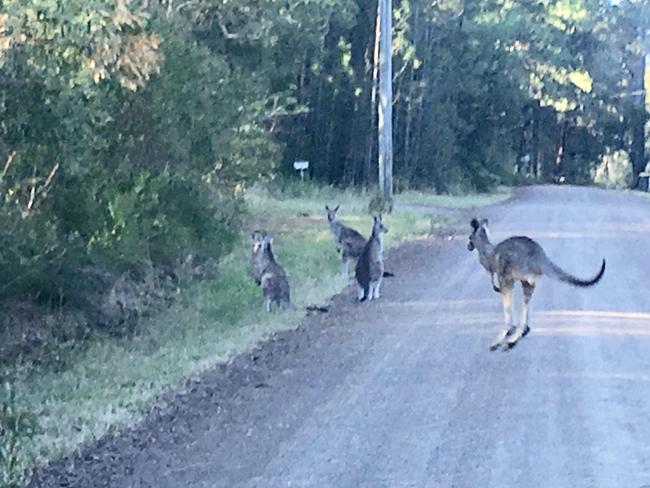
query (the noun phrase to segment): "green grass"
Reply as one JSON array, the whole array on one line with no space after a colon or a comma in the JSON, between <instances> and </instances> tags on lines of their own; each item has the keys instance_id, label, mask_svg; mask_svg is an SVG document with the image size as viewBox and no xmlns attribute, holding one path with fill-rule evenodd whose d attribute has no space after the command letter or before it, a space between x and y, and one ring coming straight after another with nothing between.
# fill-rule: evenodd
<instances>
[{"instance_id":1,"label":"green grass","mask_svg":"<svg viewBox=\"0 0 650 488\"><path fill-rule=\"evenodd\" d=\"M510 188L501 187L492 193L471 194L463 195L441 195L430 192L415 191L410 190L397 195L396 199L397 203L406 205L411 204L437 206L442 207L465 208L479 207L502 202L511 196Z\"/></svg>"},{"instance_id":2,"label":"green grass","mask_svg":"<svg viewBox=\"0 0 650 488\"><path fill-rule=\"evenodd\" d=\"M247 195L249 210L247 230L263 228L273 233L275 255L287 270L292 288L293 300L299 310L267 314L261 310L261 292L248 275L249 243L243 236L240 247L221 263L218 278L197 284L182 292L171 308L156 316L141 320L135 336L121 339L95 335L84 348L67 352L66 368L15 369L0 371L15 386L17 407L35 414L39 423L37 433L27 445L27 457L37 465L70 452L84 443L101 436L111 429L130 425L138 421L162 393L178 386L185 380L246 349L275 331L294 327L302 315L301 309L308 304L319 304L345 287L347 282L340 277L340 261L325 220L324 203L341 204L340 219L368 235L372 221L366 210L369 195L326 188L306 187L291 198L279 198L259 189L253 189ZM441 216L397 211L383 219L391 231L386 235L386 246L391 247L404 240L423 236L444 222ZM465 200L452 197L445 202L464 204Z\"/></svg>"}]
</instances>

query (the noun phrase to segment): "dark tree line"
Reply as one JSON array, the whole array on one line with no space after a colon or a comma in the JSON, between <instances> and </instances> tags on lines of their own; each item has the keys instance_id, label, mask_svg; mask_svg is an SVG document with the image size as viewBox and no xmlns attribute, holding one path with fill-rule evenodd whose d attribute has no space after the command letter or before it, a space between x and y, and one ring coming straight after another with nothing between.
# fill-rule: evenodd
<instances>
[{"instance_id":1,"label":"dark tree line","mask_svg":"<svg viewBox=\"0 0 650 488\"><path fill-rule=\"evenodd\" d=\"M460 187L484 190L495 184L522 181L549 181L590 182L604 155L621 150L628 154L636 174L645 168L644 129L647 119L644 82L648 9L647 3L628 1L613 5L608 1L467 1L423 2L416 0L398 2L394 12L395 25L394 116L395 169L398 186L432 187L441 192ZM370 185L375 177L376 152L373 82L376 1L359 1L352 26L330 19L323 42L324 48L306 61L313 69L298 79L298 98L309 111L284 123L279 138L287 144L285 159L306 158L314 162L313 177L329 183Z\"/></svg>"}]
</instances>

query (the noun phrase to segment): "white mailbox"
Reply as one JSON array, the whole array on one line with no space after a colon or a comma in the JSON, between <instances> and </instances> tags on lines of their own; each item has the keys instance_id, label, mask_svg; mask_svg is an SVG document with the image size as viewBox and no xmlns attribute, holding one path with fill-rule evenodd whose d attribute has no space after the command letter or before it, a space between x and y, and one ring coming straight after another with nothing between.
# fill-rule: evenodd
<instances>
[{"instance_id":1,"label":"white mailbox","mask_svg":"<svg viewBox=\"0 0 650 488\"><path fill-rule=\"evenodd\" d=\"M300 172L301 180L302 181L304 181L304 171L308 169L309 167L309 162L307 161L294 161L293 166L295 170Z\"/></svg>"},{"instance_id":2,"label":"white mailbox","mask_svg":"<svg viewBox=\"0 0 650 488\"><path fill-rule=\"evenodd\" d=\"M307 161L295 161L293 164L295 170L302 171L306 170L309 166L309 162Z\"/></svg>"}]
</instances>

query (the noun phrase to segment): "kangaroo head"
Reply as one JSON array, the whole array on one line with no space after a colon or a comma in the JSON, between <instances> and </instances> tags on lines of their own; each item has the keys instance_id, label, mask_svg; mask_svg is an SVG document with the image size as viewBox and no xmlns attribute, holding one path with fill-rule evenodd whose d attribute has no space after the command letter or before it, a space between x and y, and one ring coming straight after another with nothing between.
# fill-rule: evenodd
<instances>
[{"instance_id":1,"label":"kangaroo head","mask_svg":"<svg viewBox=\"0 0 650 488\"><path fill-rule=\"evenodd\" d=\"M467 247L469 251L473 251L476 248L481 249L484 243L489 242L488 231L488 219L483 219L479 220L475 218L473 218L470 223L472 231L469 237L469 242Z\"/></svg>"},{"instance_id":2,"label":"kangaroo head","mask_svg":"<svg viewBox=\"0 0 650 488\"><path fill-rule=\"evenodd\" d=\"M383 224L381 215L377 215L379 216L373 216L373 224L372 235L377 236L378 236L382 233L386 233L388 232L388 228Z\"/></svg>"},{"instance_id":3,"label":"kangaroo head","mask_svg":"<svg viewBox=\"0 0 650 488\"><path fill-rule=\"evenodd\" d=\"M331 223L337 220L337 213L340 207L340 205L338 205L334 208L332 209L331 210L327 204L325 207L328 221L329 222Z\"/></svg>"},{"instance_id":4,"label":"kangaroo head","mask_svg":"<svg viewBox=\"0 0 650 488\"><path fill-rule=\"evenodd\" d=\"M253 254L256 254L260 252L260 250L264 248L264 243L266 238L268 237L266 231L262 230L256 230L251 233L252 249Z\"/></svg>"},{"instance_id":5,"label":"kangaroo head","mask_svg":"<svg viewBox=\"0 0 650 488\"><path fill-rule=\"evenodd\" d=\"M265 234L262 241L261 247L264 253L272 254L272 251L271 246L273 242L273 238L269 235Z\"/></svg>"}]
</instances>

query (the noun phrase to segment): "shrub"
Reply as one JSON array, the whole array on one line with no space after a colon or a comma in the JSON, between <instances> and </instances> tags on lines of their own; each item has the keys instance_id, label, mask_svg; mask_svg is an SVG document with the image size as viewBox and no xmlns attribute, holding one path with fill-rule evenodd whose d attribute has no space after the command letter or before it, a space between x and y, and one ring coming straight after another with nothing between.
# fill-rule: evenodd
<instances>
[{"instance_id":1,"label":"shrub","mask_svg":"<svg viewBox=\"0 0 650 488\"><path fill-rule=\"evenodd\" d=\"M4 386L4 398L0 398L0 486L8 488L21 486L27 483L30 475L26 458L24 454L24 442L33 436L35 428L34 419L28 414L16 408L15 393L8 382Z\"/></svg>"},{"instance_id":2,"label":"shrub","mask_svg":"<svg viewBox=\"0 0 650 488\"><path fill-rule=\"evenodd\" d=\"M378 190L370 200L368 206L368 212L371 214L377 214L388 213L391 209L383 194L380 192Z\"/></svg>"},{"instance_id":3,"label":"shrub","mask_svg":"<svg viewBox=\"0 0 650 488\"><path fill-rule=\"evenodd\" d=\"M219 259L231 250L237 237L243 204L236 194L189 172L172 172L168 169L109 172L98 164L81 173L60 175L47 196L26 213L22 202L7 198L0 202L0 245L4 249L0 259L0 272L5 279L0 288L0 299L5 304L23 300L43 308L43 315L55 308L62 319L69 312L74 313L77 326L85 321L76 314L81 311L89 325L121 331L130 329L135 319L165 301L182 282L214 273ZM14 337L33 336L27 323L20 329L12 317L2 317L0 327L15 329ZM7 174L5 180L4 195L14 194L24 181L16 174ZM60 336L55 330L38 330L39 337L27 349L42 342L50 342ZM83 329L72 333L73 338L85 336ZM66 340L70 339L70 330L66 328ZM49 320L50 327L57 328L57 324ZM4 335L11 336L11 331L3 330Z\"/></svg>"},{"instance_id":4,"label":"shrub","mask_svg":"<svg viewBox=\"0 0 650 488\"><path fill-rule=\"evenodd\" d=\"M593 173L593 181L598 185L613 189L622 189L629 188L632 182L633 176L633 168L628 153L623 150L618 150L613 152L608 152L602 155L599 163Z\"/></svg>"}]
</instances>

